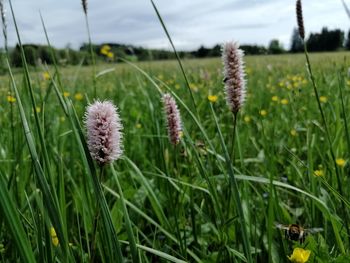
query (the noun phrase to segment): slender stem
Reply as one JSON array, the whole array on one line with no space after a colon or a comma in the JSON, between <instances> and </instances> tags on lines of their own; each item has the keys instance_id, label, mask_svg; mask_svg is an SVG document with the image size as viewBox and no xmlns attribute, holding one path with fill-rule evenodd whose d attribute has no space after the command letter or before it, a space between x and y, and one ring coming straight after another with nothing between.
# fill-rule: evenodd
<instances>
[{"instance_id":1,"label":"slender stem","mask_svg":"<svg viewBox=\"0 0 350 263\"><path fill-rule=\"evenodd\" d=\"M327 140L329 144L331 156L335 169L337 181L339 189L339 193L343 196L344 196L339 170L336 162L336 158L334 153L331 139L329 130L323 110L321 104L317 87L316 83L311 66L310 60L309 57L307 50L306 42L304 40L304 48L305 58L306 56L307 67L312 84L313 88L316 98L318 106L321 116L323 124L323 125L325 129ZM350 232L348 220L348 214L345 206L343 201L341 201L342 207L343 212L344 211L345 215L344 220L345 222L348 239L349 245L350 243Z\"/></svg>"},{"instance_id":2,"label":"slender stem","mask_svg":"<svg viewBox=\"0 0 350 263\"><path fill-rule=\"evenodd\" d=\"M238 116L238 111L237 113L233 113L233 131L232 138L231 153L232 154L231 157L232 161L234 161L234 147L235 143L236 129L237 120Z\"/></svg>"},{"instance_id":3,"label":"slender stem","mask_svg":"<svg viewBox=\"0 0 350 263\"><path fill-rule=\"evenodd\" d=\"M112 163L111 168L112 172L114 176L119 194L121 203L122 204L124 220L126 228L127 235L129 240L129 244L132 257L132 262L134 263L138 263L140 262L139 258L138 251L134 235L132 227L132 223L130 219L126 205L125 199L123 193L122 188L119 181L118 176L114 168L113 164Z\"/></svg>"},{"instance_id":4,"label":"slender stem","mask_svg":"<svg viewBox=\"0 0 350 263\"><path fill-rule=\"evenodd\" d=\"M94 218L93 227L92 239L90 248L91 254L90 262L92 263L94 262L96 247L95 247L98 225L100 214L100 206L97 200L96 205L95 214ZM104 169L103 170L104 166L102 164L100 167L100 172L98 175L99 182L101 182L101 179L103 175Z\"/></svg>"},{"instance_id":5,"label":"slender stem","mask_svg":"<svg viewBox=\"0 0 350 263\"><path fill-rule=\"evenodd\" d=\"M184 77L187 88L190 94L192 103L197 116L197 118L199 118L199 114L197 108L194 98L192 90L191 90L189 82L186 74L185 73L181 60L175 47L169 33L161 16L156 6L153 1L154 0L150 0L153 7L162 26L169 41L171 45L177 60L180 67L182 73Z\"/></svg>"},{"instance_id":6,"label":"slender stem","mask_svg":"<svg viewBox=\"0 0 350 263\"><path fill-rule=\"evenodd\" d=\"M88 20L88 16L85 12L85 20L87 29L89 45L89 48L92 61L93 69L93 87L94 91L93 95L95 98L97 94L96 91L96 63L93 49L92 45L90 29Z\"/></svg>"},{"instance_id":7,"label":"slender stem","mask_svg":"<svg viewBox=\"0 0 350 263\"><path fill-rule=\"evenodd\" d=\"M231 158L233 165L235 162L235 156L234 152L236 128L237 120L238 116L238 112L234 113L233 114L233 133L231 139L232 137L231 146ZM230 207L231 203L232 187L231 183L230 186L228 188L228 196L227 194L228 207ZM230 210L228 208L227 212L227 216L231 215L230 214Z\"/></svg>"},{"instance_id":8,"label":"slender stem","mask_svg":"<svg viewBox=\"0 0 350 263\"><path fill-rule=\"evenodd\" d=\"M243 246L246 258L248 263L253 262L251 252L250 242L247 228L245 220L244 215L241 198L240 195L238 185L234 171L232 161L230 158L228 150L225 144L223 136L221 130L219 126L217 117L212 104L210 104L212 113L214 118L221 144L224 154L225 161L227 166L227 171L230 179L230 183L233 191L233 195L235 203L235 207L238 214L241 231L243 242Z\"/></svg>"}]
</instances>

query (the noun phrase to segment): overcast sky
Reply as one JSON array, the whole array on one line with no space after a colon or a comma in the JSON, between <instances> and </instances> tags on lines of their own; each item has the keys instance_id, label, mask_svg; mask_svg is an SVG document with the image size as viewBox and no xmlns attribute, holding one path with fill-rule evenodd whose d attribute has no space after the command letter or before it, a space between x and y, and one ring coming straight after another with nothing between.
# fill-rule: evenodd
<instances>
[{"instance_id":1,"label":"overcast sky","mask_svg":"<svg viewBox=\"0 0 350 263\"><path fill-rule=\"evenodd\" d=\"M164 20L178 50L197 49L201 44L209 47L228 40L236 40L243 44L260 44L267 45L271 39L276 38L283 43L285 48L289 48L292 30L296 25L294 0L172 0L154 0ZM150 48L169 48L170 46L149 0L88 0L88 14L93 43L113 42L138 45ZM68 43L74 48L78 48L82 43L87 41L87 35L84 17L80 0L12 0L17 21L23 43L31 43L42 44L46 43L45 36L40 22L39 9L42 14L46 25L51 43L57 47L65 47ZM347 32L350 27L350 20L347 16L340 0L303 0L303 6L306 32L315 32L326 26L331 29L340 28ZM17 42L9 7L6 0L5 5L7 12L9 44L14 46ZM350 7L350 0L346 1Z\"/></svg>"}]
</instances>

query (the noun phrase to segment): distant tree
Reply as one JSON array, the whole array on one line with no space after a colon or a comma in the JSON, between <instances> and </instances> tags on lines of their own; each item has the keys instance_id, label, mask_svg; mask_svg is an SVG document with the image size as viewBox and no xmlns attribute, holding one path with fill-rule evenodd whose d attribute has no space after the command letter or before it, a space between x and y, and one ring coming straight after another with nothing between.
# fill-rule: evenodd
<instances>
[{"instance_id":1,"label":"distant tree","mask_svg":"<svg viewBox=\"0 0 350 263\"><path fill-rule=\"evenodd\" d=\"M294 53L301 52L304 50L303 45L302 39L300 37L299 32L297 28L294 28L293 31L291 41L291 45L290 52Z\"/></svg>"},{"instance_id":2,"label":"distant tree","mask_svg":"<svg viewBox=\"0 0 350 263\"><path fill-rule=\"evenodd\" d=\"M344 40L344 32L339 29L332 30L328 30L325 26L320 33L311 33L307 41L307 46L309 51L334 51L340 48L342 48Z\"/></svg>"},{"instance_id":3,"label":"distant tree","mask_svg":"<svg viewBox=\"0 0 350 263\"><path fill-rule=\"evenodd\" d=\"M350 50L350 31L349 29L346 40L345 47L347 50Z\"/></svg>"},{"instance_id":4,"label":"distant tree","mask_svg":"<svg viewBox=\"0 0 350 263\"><path fill-rule=\"evenodd\" d=\"M220 57L221 55L221 46L217 44L218 45L216 45L209 51L208 56L213 57Z\"/></svg>"},{"instance_id":5,"label":"distant tree","mask_svg":"<svg viewBox=\"0 0 350 263\"><path fill-rule=\"evenodd\" d=\"M37 60L37 53L35 47L34 47L30 45L26 46L23 46L24 54L25 54L26 62L30 65L35 65Z\"/></svg>"},{"instance_id":6,"label":"distant tree","mask_svg":"<svg viewBox=\"0 0 350 263\"><path fill-rule=\"evenodd\" d=\"M196 52L196 57L202 58L207 57L210 51L210 49L206 48L203 46L201 46Z\"/></svg>"},{"instance_id":7,"label":"distant tree","mask_svg":"<svg viewBox=\"0 0 350 263\"><path fill-rule=\"evenodd\" d=\"M284 50L279 41L280 40L274 39L270 41L268 49L268 53L273 54L279 54L284 53Z\"/></svg>"},{"instance_id":8,"label":"distant tree","mask_svg":"<svg viewBox=\"0 0 350 263\"><path fill-rule=\"evenodd\" d=\"M21 56L20 49L19 45L17 44L13 50L12 50L10 54L10 58L11 64L15 67L21 67L22 65L22 60Z\"/></svg>"},{"instance_id":9,"label":"distant tree","mask_svg":"<svg viewBox=\"0 0 350 263\"><path fill-rule=\"evenodd\" d=\"M50 52L49 47L45 46L40 46L39 48L38 46L37 54L38 52L38 57L40 58L43 63L52 64L53 62L53 60Z\"/></svg>"},{"instance_id":10,"label":"distant tree","mask_svg":"<svg viewBox=\"0 0 350 263\"><path fill-rule=\"evenodd\" d=\"M244 51L244 53L247 55L256 55L267 54L267 50L264 46L252 45L243 45L239 47Z\"/></svg>"}]
</instances>

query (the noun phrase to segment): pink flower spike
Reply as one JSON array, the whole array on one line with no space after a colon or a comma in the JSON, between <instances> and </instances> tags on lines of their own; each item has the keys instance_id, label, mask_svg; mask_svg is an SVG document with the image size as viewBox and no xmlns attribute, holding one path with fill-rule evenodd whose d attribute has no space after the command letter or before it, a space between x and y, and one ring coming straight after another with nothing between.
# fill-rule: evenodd
<instances>
[{"instance_id":1,"label":"pink flower spike","mask_svg":"<svg viewBox=\"0 0 350 263\"><path fill-rule=\"evenodd\" d=\"M121 131L123 128L116 106L110 101L96 101L87 107L85 115L85 123L87 131L87 140L88 148L92 157L101 165L113 162L113 161L118 159L123 153L122 142L122 135Z\"/></svg>"},{"instance_id":2,"label":"pink flower spike","mask_svg":"<svg viewBox=\"0 0 350 263\"><path fill-rule=\"evenodd\" d=\"M244 69L244 65L243 58L244 54L242 50L239 48L239 44L235 42L228 42L223 45L222 50L222 59L224 67L224 76L225 90L227 103L231 111L236 114L242 106L244 102L246 93L245 89L246 83Z\"/></svg>"},{"instance_id":3,"label":"pink flower spike","mask_svg":"<svg viewBox=\"0 0 350 263\"><path fill-rule=\"evenodd\" d=\"M162 98L167 124L168 134L170 142L174 145L177 145L180 141L182 133L181 121L180 117L180 113L175 100L170 94L166 93L167 94L164 94Z\"/></svg>"}]
</instances>

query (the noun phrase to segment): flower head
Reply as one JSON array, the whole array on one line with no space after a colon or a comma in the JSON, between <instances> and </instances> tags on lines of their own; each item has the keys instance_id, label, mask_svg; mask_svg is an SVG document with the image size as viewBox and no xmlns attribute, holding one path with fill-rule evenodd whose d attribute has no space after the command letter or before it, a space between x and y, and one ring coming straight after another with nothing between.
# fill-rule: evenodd
<instances>
[{"instance_id":1,"label":"flower head","mask_svg":"<svg viewBox=\"0 0 350 263\"><path fill-rule=\"evenodd\" d=\"M287 105L289 103L288 99L282 99L281 102L282 105Z\"/></svg>"},{"instance_id":2,"label":"flower head","mask_svg":"<svg viewBox=\"0 0 350 263\"><path fill-rule=\"evenodd\" d=\"M346 163L346 162L347 161L342 158L337 158L336 160L336 164L341 167L344 167Z\"/></svg>"},{"instance_id":3,"label":"flower head","mask_svg":"<svg viewBox=\"0 0 350 263\"><path fill-rule=\"evenodd\" d=\"M320 98L319 98L321 103L326 103L328 99L327 98L326 96L320 96Z\"/></svg>"},{"instance_id":4,"label":"flower head","mask_svg":"<svg viewBox=\"0 0 350 263\"><path fill-rule=\"evenodd\" d=\"M109 101L96 101L88 106L85 115L85 122L87 130L87 139L88 147L92 157L101 165L112 162L120 157L123 151L122 148L122 135L121 131L123 127L115 105Z\"/></svg>"},{"instance_id":5,"label":"flower head","mask_svg":"<svg viewBox=\"0 0 350 263\"><path fill-rule=\"evenodd\" d=\"M214 103L218 100L218 96L216 95L208 95L208 97L207 97L210 102Z\"/></svg>"},{"instance_id":6,"label":"flower head","mask_svg":"<svg viewBox=\"0 0 350 263\"><path fill-rule=\"evenodd\" d=\"M324 175L324 171L321 169L317 170L314 171L314 176L319 177L325 176Z\"/></svg>"},{"instance_id":7,"label":"flower head","mask_svg":"<svg viewBox=\"0 0 350 263\"><path fill-rule=\"evenodd\" d=\"M263 109L259 111L259 114L264 117L267 115L267 111Z\"/></svg>"},{"instance_id":8,"label":"flower head","mask_svg":"<svg viewBox=\"0 0 350 263\"><path fill-rule=\"evenodd\" d=\"M100 53L107 56L110 51L111 53L111 47L108 45L103 45L100 51Z\"/></svg>"},{"instance_id":9,"label":"flower head","mask_svg":"<svg viewBox=\"0 0 350 263\"><path fill-rule=\"evenodd\" d=\"M306 263L308 260L310 256L311 252L310 250L305 250L301 248L295 248L293 251L292 255L287 257L289 260L295 263Z\"/></svg>"},{"instance_id":10,"label":"flower head","mask_svg":"<svg viewBox=\"0 0 350 263\"><path fill-rule=\"evenodd\" d=\"M54 227L51 227L50 230L50 234L52 242L55 247L58 246L59 242L59 239L58 238L55 230Z\"/></svg>"},{"instance_id":11,"label":"flower head","mask_svg":"<svg viewBox=\"0 0 350 263\"><path fill-rule=\"evenodd\" d=\"M273 95L271 99L273 100L271 101L278 102L279 101L279 97L275 95L274 96Z\"/></svg>"},{"instance_id":12,"label":"flower head","mask_svg":"<svg viewBox=\"0 0 350 263\"><path fill-rule=\"evenodd\" d=\"M293 129L290 131L290 133L293 137L297 136L297 130Z\"/></svg>"},{"instance_id":13,"label":"flower head","mask_svg":"<svg viewBox=\"0 0 350 263\"><path fill-rule=\"evenodd\" d=\"M297 0L296 3L296 9L297 21L299 33L300 37L304 40L305 36L305 31L304 27L303 16L301 0Z\"/></svg>"},{"instance_id":14,"label":"flower head","mask_svg":"<svg viewBox=\"0 0 350 263\"><path fill-rule=\"evenodd\" d=\"M83 98L84 98L82 94L78 92L78 93L75 94L74 98L79 101L83 100Z\"/></svg>"},{"instance_id":15,"label":"flower head","mask_svg":"<svg viewBox=\"0 0 350 263\"><path fill-rule=\"evenodd\" d=\"M11 103L12 103L16 102L16 98L10 95L7 96L7 101Z\"/></svg>"},{"instance_id":16,"label":"flower head","mask_svg":"<svg viewBox=\"0 0 350 263\"><path fill-rule=\"evenodd\" d=\"M222 50L222 58L224 66L224 76L225 88L227 103L229 106L231 111L236 114L242 106L244 102L245 96L245 87L246 83L244 71L243 52L239 47L239 44L235 42L228 42L223 45Z\"/></svg>"},{"instance_id":17,"label":"flower head","mask_svg":"<svg viewBox=\"0 0 350 263\"><path fill-rule=\"evenodd\" d=\"M50 78L50 74L46 71L42 73L42 78L45 80L49 80Z\"/></svg>"},{"instance_id":18,"label":"flower head","mask_svg":"<svg viewBox=\"0 0 350 263\"><path fill-rule=\"evenodd\" d=\"M82 0L82 4L83 10L86 16L87 12L87 0Z\"/></svg>"},{"instance_id":19,"label":"flower head","mask_svg":"<svg viewBox=\"0 0 350 263\"><path fill-rule=\"evenodd\" d=\"M171 143L175 145L179 143L182 135L182 129L181 124L180 113L175 100L170 94L167 93L163 95L162 99L164 107L166 118L168 131L168 135Z\"/></svg>"}]
</instances>

